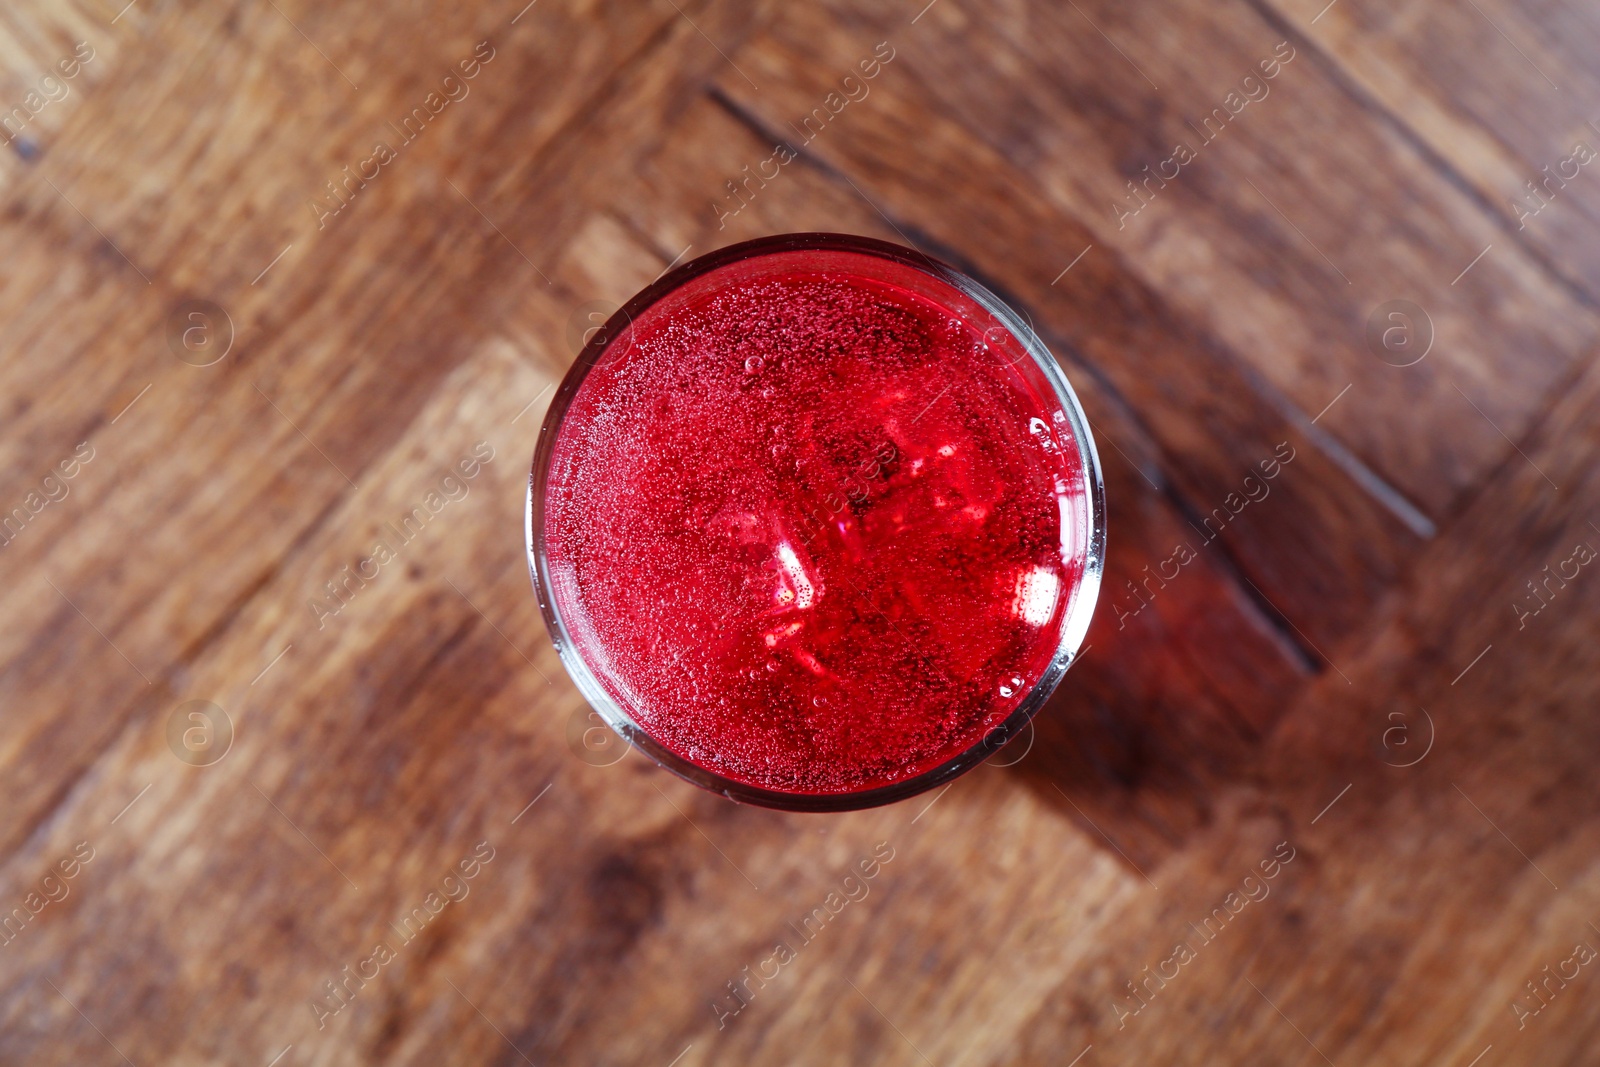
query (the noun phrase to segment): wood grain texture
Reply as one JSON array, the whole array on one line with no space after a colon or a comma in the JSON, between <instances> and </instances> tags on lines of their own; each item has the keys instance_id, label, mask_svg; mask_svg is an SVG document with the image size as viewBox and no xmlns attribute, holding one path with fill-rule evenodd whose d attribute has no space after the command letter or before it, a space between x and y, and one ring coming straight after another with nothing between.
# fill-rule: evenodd
<instances>
[{"instance_id":1,"label":"wood grain texture","mask_svg":"<svg viewBox=\"0 0 1600 1067\"><path fill-rule=\"evenodd\" d=\"M1598 122L1595 16L1574 4L1164 3L573 3L25 2L0 10L0 510L0 784L0 1064L567 1064L1591 1064L1600 1034L1600 978L1574 947L1600 948L1598 579L1578 546L1600 551L1600 373L1591 167L1525 221L1508 204ZM1079 389L1104 459L1111 521L1106 589L1085 655L1026 739L942 792L843 817L789 815L728 804L607 743L551 647L527 579L520 515L539 420L584 328L678 261L762 234L819 228L911 243L974 274L1026 313ZM1426 360L1400 369L1368 349L1368 317L1397 298L1421 304L1437 334ZM193 299L215 303L219 361L178 359L172 316ZM178 758L192 700L225 713L232 735L223 758ZM1295 450L1267 497L1231 515L1225 502L1280 444ZM1131 587L1182 542L1199 558L1140 607ZM1292 51L1265 95L1233 111L1227 96L1280 45ZM355 569L414 507L428 519L374 575ZM1184 138L1199 151L1175 178L1129 191ZM797 152L776 179L729 190L782 142ZM847 874L876 855L865 897L828 912ZM859 67L882 42L894 54L867 80ZM1216 107L1228 118L1220 137L1194 131ZM780 941L795 958L762 979ZM394 158L360 178L381 141Z\"/></svg>"}]
</instances>

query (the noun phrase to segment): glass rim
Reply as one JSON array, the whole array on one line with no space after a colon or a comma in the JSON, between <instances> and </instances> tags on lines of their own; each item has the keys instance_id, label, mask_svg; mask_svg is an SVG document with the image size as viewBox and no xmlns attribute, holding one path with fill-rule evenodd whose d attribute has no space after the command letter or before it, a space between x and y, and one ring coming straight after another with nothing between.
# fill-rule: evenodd
<instances>
[{"instance_id":1,"label":"glass rim","mask_svg":"<svg viewBox=\"0 0 1600 1067\"><path fill-rule=\"evenodd\" d=\"M1027 321L986 287L959 271L916 250L876 239L838 233L806 232L769 236L726 246L671 269L626 302L586 342L560 384L545 414L530 473L525 515L525 545L532 582L552 642L569 675L590 706L612 730L659 765L691 783L736 802L789 811L832 812L865 809L897 802L949 782L991 757L1029 724L1076 660L1098 599L1104 566L1106 518L1102 470L1088 420L1069 381L1052 354ZM1062 621L1058 645L1045 669L1013 712L970 747L938 765L902 781L851 792L831 793L786 792L738 781L696 764L661 744L614 700L583 658L561 614L549 582L544 523L544 501L556 441L567 412L588 375L618 335L647 310L687 282L730 265L775 253L811 251L854 253L889 260L948 284L1003 324L1038 367L1064 413L1077 447L1088 517L1088 529L1076 596Z\"/></svg>"}]
</instances>

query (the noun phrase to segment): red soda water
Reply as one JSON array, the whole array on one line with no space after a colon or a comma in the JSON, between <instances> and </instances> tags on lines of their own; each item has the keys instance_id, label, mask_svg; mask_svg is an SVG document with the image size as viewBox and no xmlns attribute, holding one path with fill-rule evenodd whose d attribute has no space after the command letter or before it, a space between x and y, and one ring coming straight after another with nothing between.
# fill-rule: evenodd
<instances>
[{"instance_id":1,"label":"red soda water","mask_svg":"<svg viewBox=\"0 0 1600 1067\"><path fill-rule=\"evenodd\" d=\"M884 269L841 270L837 256L828 267L721 271L677 299L661 301L618 332L572 396L553 441L543 517L548 587L575 649L614 703L660 745L702 769L746 785L792 794L834 794L873 789L918 776L971 749L1015 710L1061 650L1063 625L1084 570L1089 521L1082 458L1061 405L1016 337L955 290L897 285Z\"/></svg>"}]
</instances>

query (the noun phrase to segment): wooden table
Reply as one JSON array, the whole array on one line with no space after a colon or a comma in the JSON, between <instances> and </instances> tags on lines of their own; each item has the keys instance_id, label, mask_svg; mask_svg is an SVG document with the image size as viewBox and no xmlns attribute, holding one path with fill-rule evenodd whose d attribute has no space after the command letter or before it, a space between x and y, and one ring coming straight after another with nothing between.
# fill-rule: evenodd
<instances>
[{"instance_id":1,"label":"wooden table","mask_svg":"<svg viewBox=\"0 0 1600 1067\"><path fill-rule=\"evenodd\" d=\"M1555 1065L1600 1063L1600 669L1600 168L1600 17L1576 2L1305 0L1025 3L621 3L26 0L0 9L0 441L5 543L0 554L0 894L0 1061L9 1064L1120 1064ZM855 232L913 245L973 273L1028 313L1081 392L1106 467L1111 556L1089 650L1028 738L940 793L844 817L788 815L728 804L603 741L552 649L527 580L520 523L527 466L545 407L585 328L673 263L752 236L805 229ZM1172 580L1149 580L1183 545L1196 557ZM363 562L410 515L391 560Z\"/></svg>"}]
</instances>

